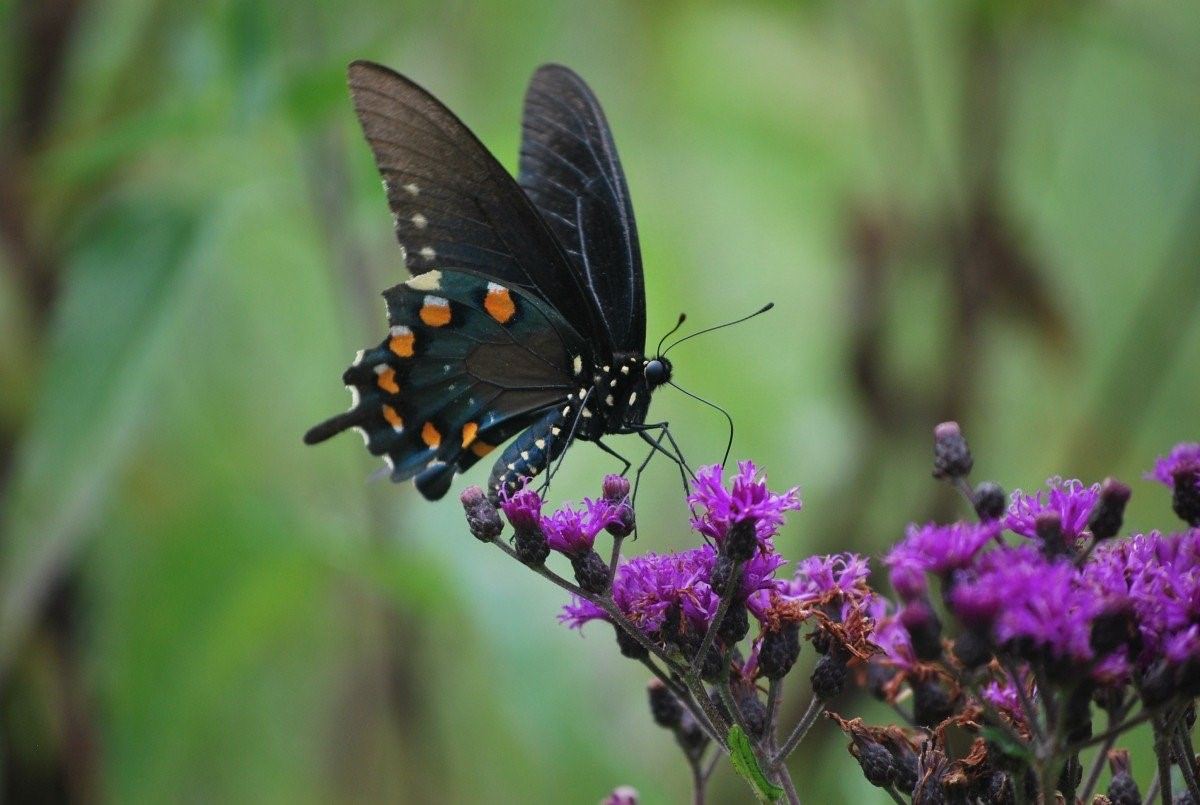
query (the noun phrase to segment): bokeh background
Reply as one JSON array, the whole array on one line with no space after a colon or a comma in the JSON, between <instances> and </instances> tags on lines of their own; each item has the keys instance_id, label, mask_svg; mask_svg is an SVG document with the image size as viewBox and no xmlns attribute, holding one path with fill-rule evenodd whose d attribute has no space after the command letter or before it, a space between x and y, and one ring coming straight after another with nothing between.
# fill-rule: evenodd
<instances>
[{"instance_id":1,"label":"bokeh background","mask_svg":"<svg viewBox=\"0 0 1200 805\"><path fill-rule=\"evenodd\" d=\"M617 656L607 628L577 634L555 624L561 593L467 535L455 499L427 505L409 487L367 482L376 465L353 438L304 449L300 433L347 402L339 377L350 356L383 332L380 290L404 278L383 195L343 87L348 60L374 58L414 77L454 108L509 167L515 166L523 85L539 62L564 61L585 76L605 104L626 167L646 257L650 333L661 334L682 310L696 326L726 320L774 299L777 311L673 352L680 384L727 407L737 421L736 457L754 457L779 485L801 484L806 504L779 542L791 556L847 547L878 556L910 520L961 514L959 501L929 478L930 428L943 418L960 419L977 454L976 477L1029 488L1057 472L1091 481L1112 473L1135 483L1128 523L1140 530L1172 524L1165 493L1138 479L1157 453L1200 432L1200 16L1191 2L541 3L6 0L0 9L0 799L135 802L595 802L617 784L633 784L649 803L684 801L689 779L675 745L646 715L643 671ZM875 801L830 725L821 724L792 768L809 802ZM688 543L676 470L654 463L642 494L640 551ZM654 401L697 463L719 460L726 434L720 417L667 388ZM613 462L588 445L573 448L554 496L592 495ZM743 801L747 792L726 768L717 774L714 801ZM850 698L843 711L874 712Z\"/></svg>"}]
</instances>

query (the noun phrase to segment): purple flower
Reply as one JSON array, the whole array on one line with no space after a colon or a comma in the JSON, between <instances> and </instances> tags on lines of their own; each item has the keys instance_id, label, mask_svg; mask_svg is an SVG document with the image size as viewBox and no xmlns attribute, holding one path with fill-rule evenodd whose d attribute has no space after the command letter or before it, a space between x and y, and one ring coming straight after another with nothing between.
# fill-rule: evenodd
<instances>
[{"instance_id":1,"label":"purple flower","mask_svg":"<svg viewBox=\"0 0 1200 805\"><path fill-rule=\"evenodd\" d=\"M692 520L693 529L718 544L722 543L732 525L743 522L753 522L760 550L771 551L770 540L782 525L784 511L801 509L798 488L794 487L780 494L772 493L767 487L765 475L760 476L752 461L738 462L738 472L732 477L729 490L724 487L723 469L719 464L700 468L693 484L693 492L687 497L690 504L703 506L706 512Z\"/></svg>"},{"instance_id":2,"label":"purple flower","mask_svg":"<svg viewBox=\"0 0 1200 805\"><path fill-rule=\"evenodd\" d=\"M1180 472L1193 472L1200 475L1200 441L1191 443L1181 443L1175 446L1168 455L1157 459L1153 470L1145 475L1146 479L1156 481L1170 487L1174 487L1176 474ZM1196 483L1200 484L1200 478Z\"/></svg>"},{"instance_id":3,"label":"purple flower","mask_svg":"<svg viewBox=\"0 0 1200 805\"><path fill-rule=\"evenodd\" d=\"M861 599L869 592L866 586L866 580L870 573L870 567L867 559L857 554L847 553L811 556L798 563L792 579L783 585L782 592L805 604L829 601L834 598Z\"/></svg>"},{"instance_id":4,"label":"purple flower","mask_svg":"<svg viewBox=\"0 0 1200 805\"><path fill-rule=\"evenodd\" d=\"M576 629L581 629L584 624L594 620L610 620L609 616L602 608L588 600L573 595L571 600L563 609L558 618L559 622Z\"/></svg>"},{"instance_id":5,"label":"purple flower","mask_svg":"<svg viewBox=\"0 0 1200 805\"><path fill-rule=\"evenodd\" d=\"M775 554L760 554L746 563L746 578L742 591L751 593L747 600L748 609L763 623L771 622L774 608L785 606L793 611L829 603L838 604L843 614L846 607L863 600L870 592L866 585L866 579L870 572L869 563L865 558L852 553L811 556L799 562L791 580L772 580L766 572L769 568L771 574L786 562ZM751 583L752 568L761 567L755 574Z\"/></svg>"},{"instance_id":6,"label":"purple flower","mask_svg":"<svg viewBox=\"0 0 1200 805\"><path fill-rule=\"evenodd\" d=\"M1153 532L1106 545L1097 551L1082 570L1084 581L1092 595L1107 602L1107 606L1125 605L1132 611L1140 636L1142 650L1136 659L1140 665L1147 665L1163 655L1173 662L1188 655L1192 638L1188 633L1200 620L1200 528L1179 534L1167 535Z\"/></svg>"},{"instance_id":7,"label":"purple flower","mask_svg":"<svg viewBox=\"0 0 1200 805\"><path fill-rule=\"evenodd\" d=\"M962 522L946 525L930 523L920 526L913 524L908 527L905 539L891 550L885 560L890 569L890 579L898 594L907 600L913 600L923 595L927 589L923 573L943 575L968 566L981 548L1000 533L1000 525L994 521L983 523L968 523Z\"/></svg>"},{"instance_id":8,"label":"purple flower","mask_svg":"<svg viewBox=\"0 0 1200 805\"><path fill-rule=\"evenodd\" d=\"M1074 564L1064 558L1047 557L1030 544L1012 548L1000 548L982 555L972 569L955 576L955 584L950 596L951 607L968 625L983 626L991 622L995 642L1033 650L1062 661L1085 664L1094 659L1090 643L1092 622L1104 609L1105 602L1084 584Z\"/></svg>"},{"instance_id":9,"label":"purple flower","mask_svg":"<svg viewBox=\"0 0 1200 805\"><path fill-rule=\"evenodd\" d=\"M500 493L500 506L509 522L515 530L532 531L540 525L543 501L536 491L523 487L510 495L505 489Z\"/></svg>"},{"instance_id":10,"label":"purple flower","mask_svg":"<svg viewBox=\"0 0 1200 805\"><path fill-rule=\"evenodd\" d=\"M598 533L606 527L621 520L620 505L604 500L595 501L585 498L582 511L566 505L548 517L541 518L541 527L551 548L568 556L577 556L591 550Z\"/></svg>"},{"instance_id":11,"label":"purple flower","mask_svg":"<svg viewBox=\"0 0 1200 805\"><path fill-rule=\"evenodd\" d=\"M664 554L649 553L623 562L618 568L611 588L614 602L622 614L645 633L653 634L661 628L669 610L676 606L689 625L697 631L707 630L719 606L719 597L711 588L709 580L718 555L710 545L680 552ZM779 583L773 573L787 561L776 554L758 554L745 563L743 584L738 597L749 598L759 591L770 589ZM560 621L575 629L592 620L608 619L602 609L582 599L574 598L559 617Z\"/></svg>"},{"instance_id":12,"label":"purple flower","mask_svg":"<svg viewBox=\"0 0 1200 805\"><path fill-rule=\"evenodd\" d=\"M1079 480L1065 480L1055 477L1047 482L1049 488L1030 496L1018 490L1012 494L1010 509L1004 519L1004 527L1027 538L1035 538L1037 534L1036 523L1039 515L1049 512L1058 515L1064 537L1070 540L1076 539L1087 527L1089 519L1100 496L1100 484L1085 487Z\"/></svg>"},{"instance_id":13,"label":"purple flower","mask_svg":"<svg viewBox=\"0 0 1200 805\"><path fill-rule=\"evenodd\" d=\"M882 651L884 662L898 669L908 671L915 669L919 664L912 646L909 632L901 622L897 612L891 601L879 595L872 595L867 602L867 612L875 623L871 639Z\"/></svg>"}]
</instances>

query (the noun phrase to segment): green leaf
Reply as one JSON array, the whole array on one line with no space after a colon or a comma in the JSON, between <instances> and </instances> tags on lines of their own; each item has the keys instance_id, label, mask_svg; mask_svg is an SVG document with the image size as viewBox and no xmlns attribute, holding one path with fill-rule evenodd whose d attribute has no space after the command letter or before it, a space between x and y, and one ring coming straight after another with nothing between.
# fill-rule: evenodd
<instances>
[{"instance_id":1,"label":"green leaf","mask_svg":"<svg viewBox=\"0 0 1200 805\"><path fill-rule=\"evenodd\" d=\"M778 801L784 795L784 790L770 781L760 768L749 738L736 723L730 730L727 737L731 760L737 773L749 782L759 801L772 802Z\"/></svg>"}]
</instances>

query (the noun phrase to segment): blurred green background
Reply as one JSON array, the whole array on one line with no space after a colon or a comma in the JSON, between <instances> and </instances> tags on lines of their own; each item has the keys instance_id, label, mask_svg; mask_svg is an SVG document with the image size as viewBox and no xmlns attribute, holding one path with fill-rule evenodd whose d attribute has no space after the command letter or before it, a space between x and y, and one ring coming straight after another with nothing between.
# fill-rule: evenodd
<instances>
[{"instance_id":1,"label":"blurred green background","mask_svg":"<svg viewBox=\"0 0 1200 805\"><path fill-rule=\"evenodd\" d=\"M1056 472L1093 481L1111 472L1134 482L1133 528L1170 527L1165 493L1138 479L1157 453L1200 433L1200 17L1192 3L1017 2L489 3L7 0L0 4L0 794L10 800L269 802L595 802L617 784L633 784L649 803L684 801L689 780L676 746L646 715L642 669L618 657L603 626L578 636L554 623L561 593L467 535L455 499L426 505L410 487L366 482L376 465L353 438L306 450L300 433L347 402L338 376L356 349L379 339L384 323L379 291L405 277L383 196L343 86L347 61L372 58L410 75L452 106L510 168L515 166L523 85L539 62L562 61L583 74L605 104L631 185L647 267L650 331L657 338L683 310L696 326L726 320L774 299L777 312L673 352L680 384L728 407L738 423L734 457L754 457L778 485L801 484L806 504L779 542L788 555L851 547L877 556L909 520L962 513L951 493L929 480L930 428L943 418L960 419L976 452L976 476L1030 488ZM830 725L821 723L792 769L808 802L875 801ZM688 539L675 469L656 462L642 492L640 550L684 546ZM695 462L719 461L725 432L717 415L666 388L654 401ZM612 461L585 444L572 450L554 497L593 494ZM747 790L723 768L713 801L742 801Z\"/></svg>"}]
</instances>

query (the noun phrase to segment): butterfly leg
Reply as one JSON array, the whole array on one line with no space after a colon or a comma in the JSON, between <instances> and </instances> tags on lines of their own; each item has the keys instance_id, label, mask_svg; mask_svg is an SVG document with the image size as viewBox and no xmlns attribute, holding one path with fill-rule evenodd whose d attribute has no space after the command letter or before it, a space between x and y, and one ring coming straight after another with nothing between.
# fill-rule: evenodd
<instances>
[{"instance_id":1,"label":"butterfly leg","mask_svg":"<svg viewBox=\"0 0 1200 805\"><path fill-rule=\"evenodd\" d=\"M630 429L650 445L651 449L646 458L639 467L635 479L635 497L642 473L648 465L656 452L667 456L679 469L685 498L688 492L688 476L695 476L670 431L668 422L637 426ZM662 443L665 438L674 452L663 447ZM657 438L651 436L650 431L658 430Z\"/></svg>"},{"instance_id":2,"label":"butterfly leg","mask_svg":"<svg viewBox=\"0 0 1200 805\"><path fill-rule=\"evenodd\" d=\"M601 450L623 463L623 468L619 474L623 476L627 474L633 463L599 439L593 441Z\"/></svg>"}]
</instances>

